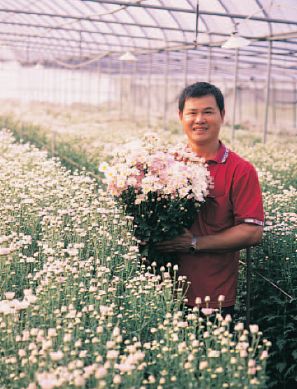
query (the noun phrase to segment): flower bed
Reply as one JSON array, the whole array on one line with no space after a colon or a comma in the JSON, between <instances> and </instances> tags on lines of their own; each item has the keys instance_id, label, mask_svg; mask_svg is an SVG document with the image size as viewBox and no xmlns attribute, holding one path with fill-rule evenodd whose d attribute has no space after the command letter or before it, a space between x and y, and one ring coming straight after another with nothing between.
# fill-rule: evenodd
<instances>
[{"instance_id":1,"label":"flower bed","mask_svg":"<svg viewBox=\"0 0 297 389\"><path fill-rule=\"evenodd\" d=\"M28 145L17 145L8 131L0 131L0 266L1 270L0 309L1 386L9 388L72 388L77 387L100 388L181 388L264 387L267 352L270 342L263 340L257 326L252 326L250 332L237 323L234 337L229 332L229 319L218 315L214 321L201 319L198 309L186 315L182 308L184 279L176 277L176 270L168 266L157 276L152 269L139 265L136 243L133 238L131 222L124 217L104 191L98 189L93 179L85 175L71 174L62 167L59 161L47 158L46 154Z\"/></svg>"}]
</instances>

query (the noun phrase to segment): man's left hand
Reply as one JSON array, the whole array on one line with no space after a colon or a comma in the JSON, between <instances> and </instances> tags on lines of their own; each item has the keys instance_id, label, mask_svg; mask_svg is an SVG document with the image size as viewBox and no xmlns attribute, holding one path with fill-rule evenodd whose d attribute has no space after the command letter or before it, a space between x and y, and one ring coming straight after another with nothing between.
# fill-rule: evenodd
<instances>
[{"instance_id":1,"label":"man's left hand","mask_svg":"<svg viewBox=\"0 0 297 389\"><path fill-rule=\"evenodd\" d=\"M193 236L193 235L189 230L185 229L185 232L181 235L177 237L174 239L161 242L160 242L154 246L158 251L163 252L173 252L184 253L188 253L191 247Z\"/></svg>"}]
</instances>

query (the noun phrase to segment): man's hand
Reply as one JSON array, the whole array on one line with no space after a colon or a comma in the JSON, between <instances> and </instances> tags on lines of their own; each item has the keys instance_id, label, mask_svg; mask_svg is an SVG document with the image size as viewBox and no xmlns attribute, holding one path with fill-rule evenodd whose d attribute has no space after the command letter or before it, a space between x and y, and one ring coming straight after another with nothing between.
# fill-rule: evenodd
<instances>
[{"instance_id":1,"label":"man's hand","mask_svg":"<svg viewBox=\"0 0 297 389\"><path fill-rule=\"evenodd\" d=\"M188 253L191 247L193 236L193 235L189 230L185 229L184 233L174 239L166 241L161 242L155 245L155 247L158 251L163 252L171 252L184 253Z\"/></svg>"},{"instance_id":2,"label":"man's hand","mask_svg":"<svg viewBox=\"0 0 297 389\"><path fill-rule=\"evenodd\" d=\"M261 241L263 231L263 227L253 224L243 223L229 228L219 233L212 235L199 236L198 239L199 252L204 253L208 252L211 253L218 253L233 252L257 244ZM166 252L189 253L191 248L193 235L190 231L185 229L184 234L172 240L160 242L155 246L158 251L162 252Z\"/></svg>"}]
</instances>

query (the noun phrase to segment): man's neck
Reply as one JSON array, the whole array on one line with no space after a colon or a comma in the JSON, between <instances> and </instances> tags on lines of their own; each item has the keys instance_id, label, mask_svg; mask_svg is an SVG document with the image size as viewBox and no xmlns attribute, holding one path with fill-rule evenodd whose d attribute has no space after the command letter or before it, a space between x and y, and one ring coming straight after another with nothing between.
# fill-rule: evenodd
<instances>
[{"instance_id":1,"label":"man's neck","mask_svg":"<svg viewBox=\"0 0 297 389\"><path fill-rule=\"evenodd\" d=\"M220 146L220 143L218 139L215 143L211 144L204 145L193 143L189 143L188 145L194 153L203 158L206 160L208 160L215 157Z\"/></svg>"}]
</instances>

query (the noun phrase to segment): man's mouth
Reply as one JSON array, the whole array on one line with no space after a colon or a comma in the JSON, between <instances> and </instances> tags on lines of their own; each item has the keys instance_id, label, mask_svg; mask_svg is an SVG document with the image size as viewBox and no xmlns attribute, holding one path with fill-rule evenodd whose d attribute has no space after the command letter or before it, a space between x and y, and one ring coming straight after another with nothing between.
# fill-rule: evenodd
<instances>
[{"instance_id":1,"label":"man's mouth","mask_svg":"<svg viewBox=\"0 0 297 389\"><path fill-rule=\"evenodd\" d=\"M207 129L207 127L195 127L194 126L193 131L197 132L202 131L206 131Z\"/></svg>"}]
</instances>

